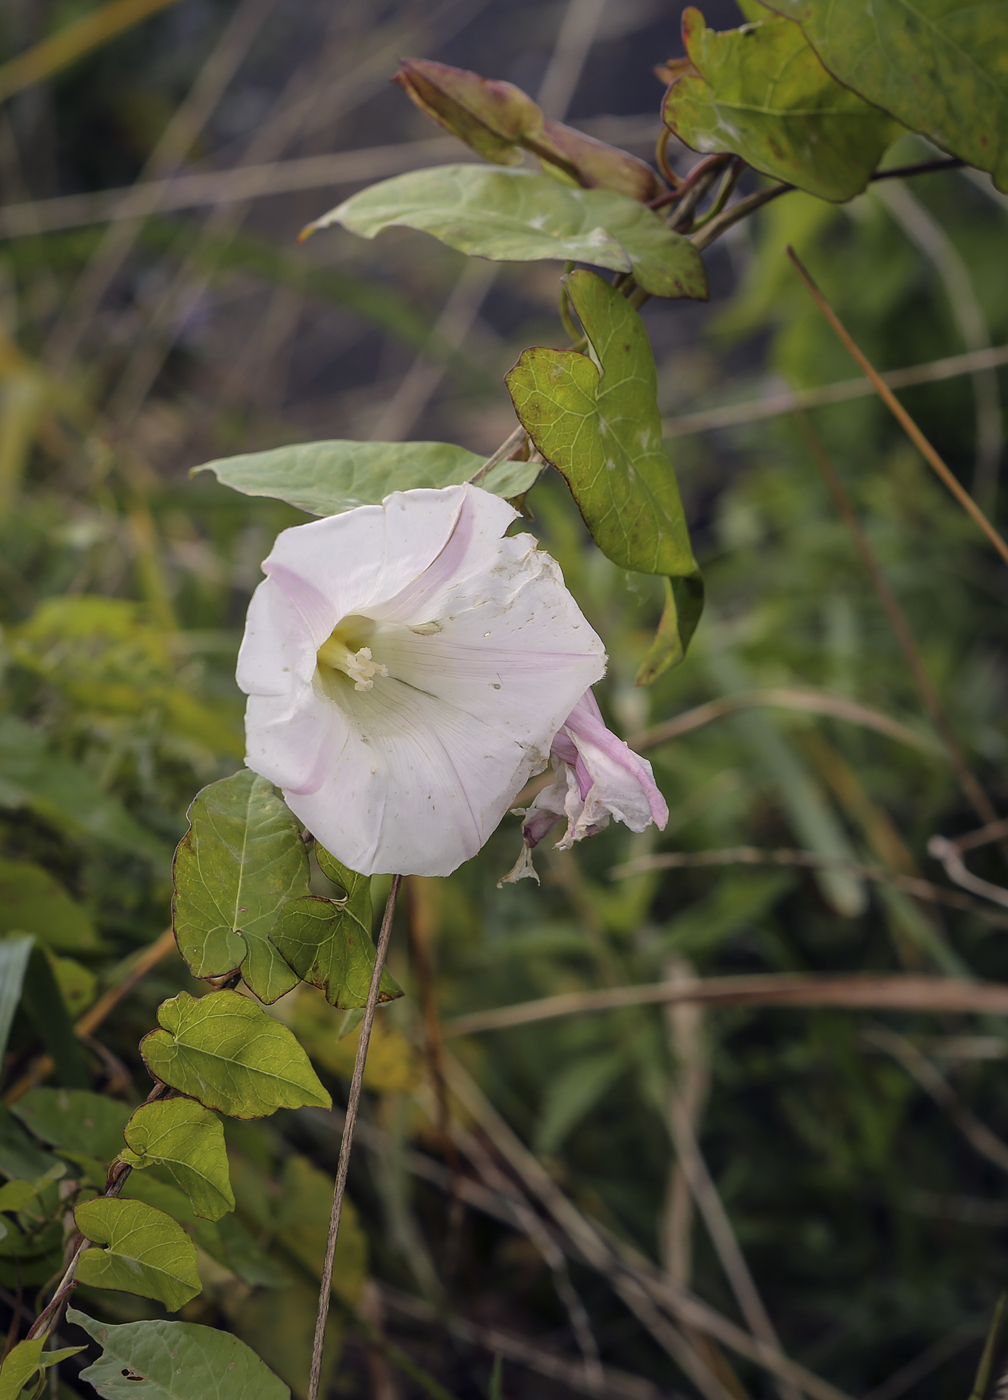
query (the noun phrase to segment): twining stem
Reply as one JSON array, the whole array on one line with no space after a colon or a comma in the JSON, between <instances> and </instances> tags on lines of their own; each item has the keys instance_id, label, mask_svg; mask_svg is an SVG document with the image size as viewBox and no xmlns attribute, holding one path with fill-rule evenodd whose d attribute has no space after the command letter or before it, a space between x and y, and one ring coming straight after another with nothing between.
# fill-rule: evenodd
<instances>
[{"instance_id":1,"label":"twining stem","mask_svg":"<svg viewBox=\"0 0 1008 1400\"><path fill-rule=\"evenodd\" d=\"M878 394L943 483L991 542L1006 564L1008 564L1008 544L994 527L980 508L954 475L858 346L835 313L792 247L788 245L786 252L820 310L841 342L871 381Z\"/></svg>"},{"instance_id":2,"label":"twining stem","mask_svg":"<svg viewBox=\"0 0 1008 1400\"><path fill-rule=\"evenodd\" d=\"M308 1400L318 1400L326 1323L329 1309L335 1253L347 1180L350 1155L362 1089L364 1070L396 904L403 876L394 875L388 896L375 953L375 960L360 1035L348 1100L338 1163L320 1292L308 1389Z\"/></svg>"}]
</instances>

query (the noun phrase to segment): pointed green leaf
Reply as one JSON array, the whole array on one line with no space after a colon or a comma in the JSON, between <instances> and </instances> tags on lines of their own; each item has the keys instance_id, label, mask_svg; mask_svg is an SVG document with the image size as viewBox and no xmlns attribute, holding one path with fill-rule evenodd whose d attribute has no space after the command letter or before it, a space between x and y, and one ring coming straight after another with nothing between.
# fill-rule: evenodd
<instances>
[{"instance_id":1,"label":"pointed green leaf","mask_svg":"<svg viewBox=\"0 0 1008 1400\"><path fill-rule=\"evenodd\" d=\"M40 1177L57 1165L57 1158L39 1149L15 1119L6 1105L0 1102L0 1175L10 1179L29 1180Z\"/></svg>"},{"instance_id":2,"label":"pointed green leaf","mask_svg":"<svg viewBox=\"0 0 1008 1400\"><path fill-rule=\"evenodd\" d=\"M313 1071L309 1059L290 1031L250 1000L231 990L222 990L197 999L184 992L160 1005L157 1018L162 1029L149 1033L141 1043L141 1053L153 1077L207 1106L238 1118L256 1118L273 1113L276 1109L308 1106L331 1107L331 1099Z\"/></svg>"},{"instance_id":3,"label":"pointed green leaf","mask_svg":"<svg viewBox=\"0 0 1008 1400\"><path fill-rule=\"evenodd\" d=\"M72 1308L67 1313L68 1322L83 1329L103 1347L102 1357L81 1374L105 1400L119 1400L127 1395L135 1400L240 1400L290 1400L290 1392L249 1347L228 1332L197 1324L156 1320L114 1325L97 1321Z\"/></svg>"},{"instance_id":4,"label":"pointed green leaf","mask_svg":"<svg viewBox=\"0 0 1008 1400\"><path fill-rule=\"evenodd\" d=\"M846 201L863 190L882 153L900 129L889 117L837 82L826 72L796 24L764 14L765 22L720 33L707 27L699 10L690 7L682 16L683 38L691 64L669 87L663 106L663 120L684 143L700 153L733 152L764 173L831 201Z\"/></svg>"},{"instance_id":5,"label":"pointed green leaf","mask_svg":"<svg viewBox=\"0 0 1008 1400\"><path fill-rule=\"evenodd\" d=\"M440 488L469 480L481 469L484 458L451 444L422 442L393 443L334 440L298 445L211 461L193 471L212 470L221 483L250 496L264 496L282 500L311 515L322 516L340 513L363 504L377 504L394 491L427 487ZM521 494L534 481L539 469L531 463L501 462L478 483L487 491L507 497Z\"/></svg>"},{"instance_id":6,"label":"pointed green leaf","mask_svg":"<svg viewBox=\"0 0 1008 1400\"><path fill-rule=\"evenodd\" d=\"M832 0L766 0L769 8L800 24L805 36L830 74L862 97L973 166L991 173L998 188L1008 192L1008 6L1001 0L976 5L946 0L847 0L841 5Z\"/></svg>"},{"instance_id":7,"label":"pointed green leaf","mask_svg":"<svg viewBox=\"0 0 1008 1400\"><path fill-rule=\"evenodd\" d=\"M296 980L267 937L284 902L308 891L308 862L298 824L271 783L246 769L201 790L187 812L191 827L177 849L174 868L173 922L179 948L196 977L223 976L241 967L243 980L262 1001L272 1003L296 984Z\"/></svg>"},{"instance_id":8,"label":"pointed green leaf","mask_svg":"<svg viewBox=\"0 0 1008 1400\"><path fill-rule=\"evenodd\" d=\"M662 443L655 365L647 335L639 316L626 299L600 277L584 270L563 279L602 370L586 355L537 347L525 351L506 379L517 414L539 451L566 479L594 541L620 567L694 582L691 587L694 606L677 606L666 629L663 665L648 657L651 680L684 652L699 616L695 604L700 582L675 475ZM668 626L674 624L676 644L672 644Z\"/></svg>"},{"instance_id":9,"label":"pointed green leaf","mask_svg":"<svg viewBox=\"0 0 1008 1400\"><path fill-rule=\"evenodd\" d=\"M706 274L699 254L688 240L670 230L658 215L633 198L610 190L575 188L533 171L489 169L479 165L453 165L412 172L373 185L350 198L311 225L314 230L338 223L361 237L372 238L389 227L407 227L426 232L464 253L496 261L573 260L632 274L640 286L655 296L707 298Z\"/></svg>"},{"instance_id":10,"label":"pointed green leaf","mask_svg":"<svg viewBox=\"0 0 1008 1400\"><path fill-rule=\"evenodd\" d=\"M2 1064L14 1018L20 998L27 964L34 945L34 938L30 936L7 939L0 943L0 1064Z\"/></svg>"},{"instance_id":11,"label":"pointed green leaf","mask_svg":"<svg viewBox=\"0 0 1008 1400\"><path fill-rule=\"evenodd\" d=\"M139 1170L154 1165L163 1165L190 1199L196 1214L215 1221L235 1207L230 1183L228 1161L222 1125L216 1115L192 1099L174 1098L142 1105L133 1115L123 1131L128 1148L121 1153L121 1159Z\"/></svg>"},{"instance_id":12,"label":"pointed green leaf","mask_svg":"<svg viewBox=\"0 0 1008 1400\"><path fill-rule=\"evenodd\" d=\"M665 603L655 638L636 675L636 685L649 685L668 669L681 663L703 612L705 594L703 580L699 573L681 578L665 578Z\"/></svg>"},{"instance_id":13,"label":"pointed green leaf","mask_svg":"<svg viewBox=\"0 0 1008 1400\"><path fill-rule=\"evenodd\" d=\"M26 1383L36 1374L82 1351L83 1347L66 1347L43 1353L46 1337L19 1342L10 1352L0 1367L0 1400L16 1400Z\"/></svg>"},{"instance_id":14,"label":"pointed green leaf","mask_svg":"<svg viewBox=\"0 0 1008 1400\"><path fill-rule=\"evenodd\" d=\"M364 929L343 903L322 898L310 896L292 901L285 906L271 936L277 947L301 979L322 989L331 1005L343 1009L365 1006L374 964L375 950L368 930ZM385 1002L401 996L402 992L387 969L383 969L378 1000Z\"/></svg>"},{"instance_id":15,"label":"pointed green leaf","mask_svg":"<svg viewBox=\"0 0 1008 1400\"><path fill-rule=\"evenodd\" d=\"M201 1291L195 1246L181 1227L162 1212L139 1201L100 1197L77 1206L74 1213L77 1226L86 1239L106 1248L88 1248L80 1255L76 1275L79 1282L90 1286L124 1291L159 1300L171 1311L175 1311Z\"/></svg>"},{"instance_id":16,"label":"pointed green leaf","mask_svg":"<svg viewBox=\"0 0 1008 1400\"><path fill-rule=\"evenodd\" d=\"M94 1158L107 1165L116 1157L123 1147L123 1130L131 1114L130 1105L85 1090L71 1089L36 1088L11 1106L11 1110L35 1136L55 1147Z\"/></svg>"}]
</instances>

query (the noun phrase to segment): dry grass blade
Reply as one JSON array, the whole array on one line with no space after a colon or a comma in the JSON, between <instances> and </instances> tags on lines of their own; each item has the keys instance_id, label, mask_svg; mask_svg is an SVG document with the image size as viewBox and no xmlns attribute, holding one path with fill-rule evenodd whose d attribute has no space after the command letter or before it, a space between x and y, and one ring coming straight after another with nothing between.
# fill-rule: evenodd
<instances>
[{"instance_id":1,"label":"dry grass blade","mask_svg":"<svg viewBox=\"0 0 1008 1400\"><path fill-rule=\"evenodd\" d=\"M964 1105L939 1071L908 1039L886 1028L876 1027L865 1032L865 1039L893 1057L948 1116L976 1152L1003 1171L1008 1172L1008 1145L995 1134Z\"/></svg>"},{"instance_id":2,"label":"dry grass blade","mask_svg":"<svg viewBox=\"0 0 1008 1400\"><path fill-rule=\"evenodd\" d=\"M671 852L644 857L609 871L610 878L630 878L665 869L716 867L727 865L766 865L815 869L826 867L845 871L859 878L886 885L891 885L919 899L971 913L997 927L1008 927L1008 917L997 913L982 901L933 884L925 880L880 867L834 859L812 852L785 848L774 850L743 846L694 852Z\"/></svg>"},{"instance_id":3,"label":"dry grass blade","mask_svg":"<svg viewBox=\"0 0 1008 1400\"><path fill-rule=\"evenodd\" d=\"M560 994L534 1001L461 1016L444 1023L443 1033L447 1037L507 1029L545 1020L644 1005L670 1005L687 1002L711 1005L751 1005L890 1010L910 1013L933 1012L1008 1016L1008 985L911 974L825 974L774 974L698 979L690 984L679 981Z\"/></svg>"},{"instance_id":4,"label":"dry grass blade","mask_svg":"<svg viewBox=\"0 0 1008 1400\"><path fill-rule=\"evenodd\" d=\"M795 410L828 406L875 394L875 387L866 377L834 382L818 388L790 391L665 419L662 424L663 436L674 437L738 426L782 415ZM989 349L948 357L900 370L881 373L880 378L892 389L900 389L995 369L1008 363L1008 347L998 346Z\"/></svg>"},{"instance_id":5,"label":"dry grass blade","mask_svg":"<svg viewBox=\"0 0 1008 1400\"><path fill-rule=\"evenodd\" d=\"M933 740L874 708L829 692L812 689L782 687L752 690L719 698L701 705L630 737L629 745L637 750L652 748L680 737L718 719L748 708L775 707L836 718L872 729L890 738L932 754L939 751Z\"/></svg>"},{"instance_id":6,"label":"dry grass blade","mask_svg":"<svg viewBox=\"0 0 1008 1400\"><path fill-rule=\"evenodd\" d=\"M68 25L23 53L0 65L0 101L5 99L47 78L151 15L177 2L177 0L110 0L106 4Z\"/></svg>"},{"instance_id":7,"label":"dry grass blade","mask_svg":"<svg viewBox=\"0 0 1008 1400\"><path fill-rule=\"evenodd\" d=\"M974 893L1003 906L1008 908L1008 889L973 875L966 867L956 843L936 834L928 843L928 852L942 863L946 873L953 882Z\"/></svg>"},{"instance_id":8,"label":"dry grass blade","mask_svg":"<svg viewBox=\"0 0 1008 1400\"><path fill-rule=\"evenodd\" d=\"M983 532L1004 561L1008 564L1008 545L980 508L954 475L928 440L854 341L833 310L791 246L787 246L787 253L817 305L837 336L871 381L879 396L946 487Z\"/></svg>"},{"instance_id":9,"label":"dry grass blade","mask_svg":"<svg viewBox=\"0 0 1008 1400\"><path fill-rule=\"evenodd\" d=\"M661 1400L663 1393L658 1386L643 1378L609 1368L605 1370L600 1389L594 1389L586 1379L582 1368L567 1358L526 1338L498 1328L481 1325L455 1315L441 1316L429 1305L386 1284L380 1284L382 1300L390 1311L428 1326L440 1324L455 1338L469 1345L474 1345L558 1382L576 1392L597 1396L602 1400Z\"/></svg>"}]
</instances>

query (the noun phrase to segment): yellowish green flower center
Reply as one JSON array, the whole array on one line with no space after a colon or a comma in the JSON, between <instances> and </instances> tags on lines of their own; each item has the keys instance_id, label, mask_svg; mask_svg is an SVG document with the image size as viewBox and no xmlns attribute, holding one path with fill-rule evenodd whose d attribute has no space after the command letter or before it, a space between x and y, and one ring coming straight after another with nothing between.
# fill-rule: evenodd
<instances>
[{"instance_id":1,"label":"yellowish green flower center","mask_svg":"<svg viewBox=\"0 0 1008 1400\"><path fill-rule=\"evenodd\" d=\"M375 630L375 624L368 618L351 615L341 621L318 650L317 657L319 666L328 670L343 673L352 680L356 691L368 691L373 688L375 676L389 676L387 667L373 659L371 649L367 644Z\"/></svg>"}]
</instances>

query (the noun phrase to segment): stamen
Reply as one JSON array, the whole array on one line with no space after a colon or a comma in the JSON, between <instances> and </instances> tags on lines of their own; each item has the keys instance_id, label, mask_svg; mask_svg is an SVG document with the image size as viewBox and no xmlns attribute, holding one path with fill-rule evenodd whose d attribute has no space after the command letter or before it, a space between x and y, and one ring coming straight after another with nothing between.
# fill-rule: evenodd
<instances>
[{"instance_id":1,"label":"stamen","mask_svg":"<svg viewBox=\"0 0 1008 1400\"><path fill-rule=\"evenodd\" d=\"M355 690L359 692L369 691L373 688L375 676L388 677L388 667L373 660L371 649L365 646L352 652L338 634L341 629L337 628L319 649L317 655L319 663L332 669L341 671L354 681Z\"/></svg>"}]
</instances>

